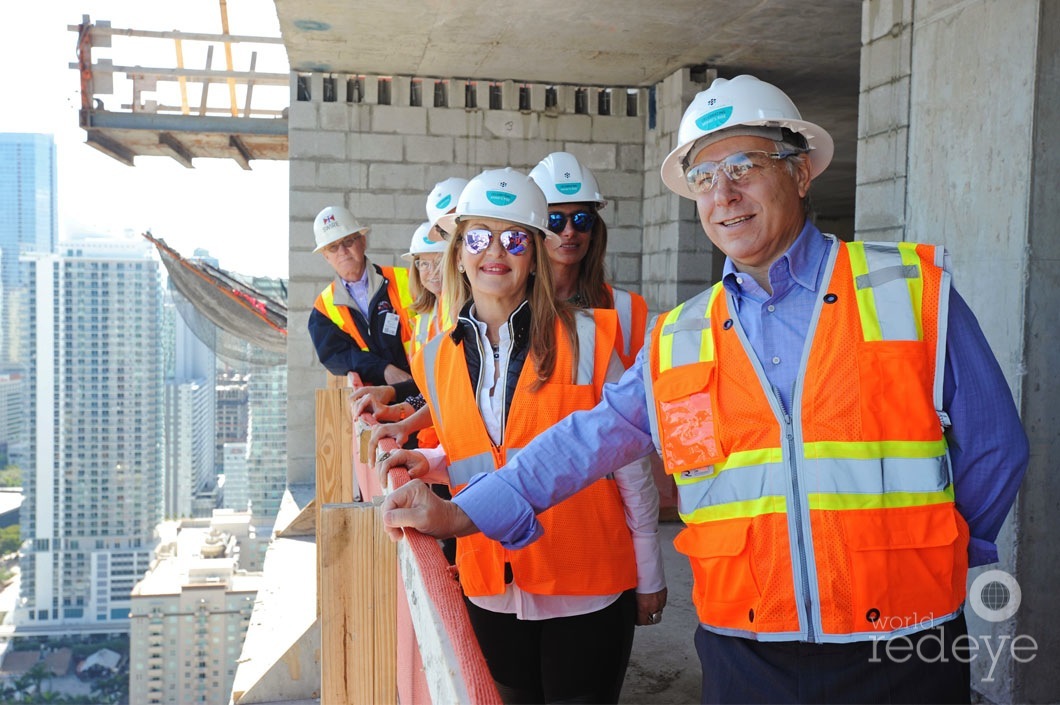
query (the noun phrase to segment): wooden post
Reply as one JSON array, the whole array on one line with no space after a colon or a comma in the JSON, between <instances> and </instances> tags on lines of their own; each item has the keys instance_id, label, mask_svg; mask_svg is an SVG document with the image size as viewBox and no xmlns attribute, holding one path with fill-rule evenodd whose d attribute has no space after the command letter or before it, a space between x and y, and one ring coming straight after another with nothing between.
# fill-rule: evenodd
<instances>
[{"instance_id":1,"label":"wooden post","mask_svg":"<svg viewBox=\"0 0 1060 705\"><path fill-rule=\"evenodd\" d=\"M318 537L318 551L321 556L322 577L321 648L321 702L354 705L381 703L396 703L396 638L394 630L396 619L396 546L384 535L376 506L369 503L328 504L322 508Z\"/></svg>"},{"instance_id":2,"label":"wooden post","mask_svg":"<svg viewBox=\"0 0 1060 705\"><path fill-rule=\"evenodd\" d=\"M345 378L329 376L328 389L316 389L316 504L317 508L316 525L320 526L320 511L324 504L349 503L357 499L353 473L353 432L350 409L347 401L349 390L332 383L332 379L345 382ZM318 549L317 592L317 615L321 610L321 577L320 554Z\"/></svg>"}]
</instances>

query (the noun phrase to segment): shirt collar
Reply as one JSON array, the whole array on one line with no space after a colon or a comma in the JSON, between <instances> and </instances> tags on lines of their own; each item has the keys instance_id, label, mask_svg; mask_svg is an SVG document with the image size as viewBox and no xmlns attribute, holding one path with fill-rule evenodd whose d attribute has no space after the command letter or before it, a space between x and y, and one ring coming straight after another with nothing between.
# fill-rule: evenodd
<instances>
[{"instance_id":1,"label":"shirt collar","mask_svg":"<svg viewBox=\"0 0 1060 705\"><path fill-rule=\"evenodd\" d=\"M785 260L787 275L797 284L810 291L816 291L821 270L825 263L829 249L829 241L811 221L807 219L799 235L789 248L770 267L771 279L777 271L781 260ZM742 289L736 280L740 274L731 260L727 256L723 268L722 282L728 292L739 298Z\"/></svg>"}]
</instances>

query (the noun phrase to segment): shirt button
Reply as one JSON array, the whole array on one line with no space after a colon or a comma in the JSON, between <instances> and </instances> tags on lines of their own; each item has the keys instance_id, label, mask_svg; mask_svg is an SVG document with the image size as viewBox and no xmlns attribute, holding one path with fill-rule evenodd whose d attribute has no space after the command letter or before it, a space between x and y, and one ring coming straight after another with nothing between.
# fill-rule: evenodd
<instances>
[{"instance_id":1,"label":"shirt button","mask_svg":"<svg viewBox=\"0 0 1060 705\"><path fill-rule=\"evenodd\" d=\"M740 285L744 284L743 283L743 281L742 277L737 277L736 279L736 283Z\"/></svg>"},{"instance_id":2,"label":"shirt button","mask_svg":"<svg viewBox=\"0 0 1060 705\"><path fill-rule=\"evenodd\" d=\"M767 307L767 311L772 312L776 311L775 310L775 306L773 305L768 305Z\"/></svg>"},{"instance_id":3,"label":"shirt button","mask_svg":"<svg viewBox=\"0 0 1060 705\"><path fill-rule=\"evenodd\" d=\"M771 361L775 365L780 364L781 360L778 356L774 356Z\"/></svg>"}]
</instances>

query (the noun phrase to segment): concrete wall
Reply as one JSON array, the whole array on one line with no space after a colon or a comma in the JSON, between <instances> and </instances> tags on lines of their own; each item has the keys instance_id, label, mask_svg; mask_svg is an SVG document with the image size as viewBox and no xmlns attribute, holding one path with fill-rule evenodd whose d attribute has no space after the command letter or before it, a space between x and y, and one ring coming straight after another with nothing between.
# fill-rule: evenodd
<instances>
[{"instance_id":1,"label":"concrete wall","mask_svg":"<svg viewBox=\"0 0 1060 705\"><path fill-rule=\"evenodd\" d=\"M970 629L982 648L990 643L999 657L981 651L972 664L973 688L991 702L1055 702L1058 641L1052 598L1060 573L1055 540L1057 480L1044 461L1057 444L1055 411L1049 402L1056 397L1057 263L1060 210L1055 194L1060 172L1060 153L1049 129L1060 115L1060 69L1056 53L1060 36L1060 5L1044 0L867 0L863 4L863 38L855 228L859 239L927 241L944 244L952 254L955 285L977 316L1009 382L1032 443L1031 465L1018 503L998 538L1001 563L972 571L970 583L986 569L1001 569L1015 576L1022 589L1022 602L1015 618L989 623L967 609ZM1014 655L1008 646L1016 639L1025 650Z\"/></svg>"},{"instance_id":2,"label":"concrete wall","mask_svg":"<svg viewBox=\"0 0 1060 705\"><path fill-rule=\"evenodd\" d=\"M598 87L587 87L588 112L576 112L576 86L556 86L556 106L545 107L545 85L529 85L530 109L519 111L519 85L501 82L502 107L490 110L489 84L481 81L472 88L476 107L466 107L466 83L448 80L448 107L434 107L434 79L422 80L422 106L411 105L409 77L392 78L390 104L380 104L377 77L362 77L364 102L346 102L346 75L337 75L335 102L323 101L325 76L317 73L303 76L304 90L298 90L299 75L293 75L289 118L290 202L290 234L288 435L289 483L313 482L315 460L314 433L314 390L324 385L326 372L317 360L305 327L315 297L333 276L322 256L313 253L312 218L326 205L343 204L372 229L367 254L377 264L393 264L407 248L414 228L425 219L425 197L434 184L450 176L472 177L484 169L511 166L526 172L551 151L569 150L594 171L609 203L603 213L609 229L608 268L616 284L641 291L645 181L658 182L657 164L646 166L645 145L649 109L647 89L634 90L635 116L627 116L627 89L612 88L610 114L599 114ZM648 260L648 268L674 268L676 257L659 262ZM672 290L666 297L649 297L653 308L672 303ZM673 276L659 270L651 281L673 280ZM676 111L683 94L677 94L668 112ZM654 220L662 228L671 214ZM661 138L668 145L671 132Z\"/></svg>"}]
</instances>

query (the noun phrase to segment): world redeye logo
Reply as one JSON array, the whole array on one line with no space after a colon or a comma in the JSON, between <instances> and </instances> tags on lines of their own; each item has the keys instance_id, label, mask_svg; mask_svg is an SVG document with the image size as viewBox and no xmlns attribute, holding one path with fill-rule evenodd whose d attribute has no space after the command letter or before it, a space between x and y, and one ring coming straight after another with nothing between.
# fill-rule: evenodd
<instances>
[{"instance_id":1,"label":"world redeye logo","mask_svg":"<svg viewBox=\"0 0 1060 705\"><path fill-rule=\"evenodd\" d=\"M436 205L436 208L441 209L445 209L451 202L452 198L452 194L447 194L439 200Z\"/></svg>"},{"instance_id":2,"label":"world redeye logo","mask_svg":"<svg viewBox=\"0 0 1060 705\"><path fill-rule=\"evenodd\" d=\"M582 185L581 182L569 182L571 183L556 184L556 189L561 193L565 195L571 195L576 193L580 190Z\"/></svg>"}]
</instances>

